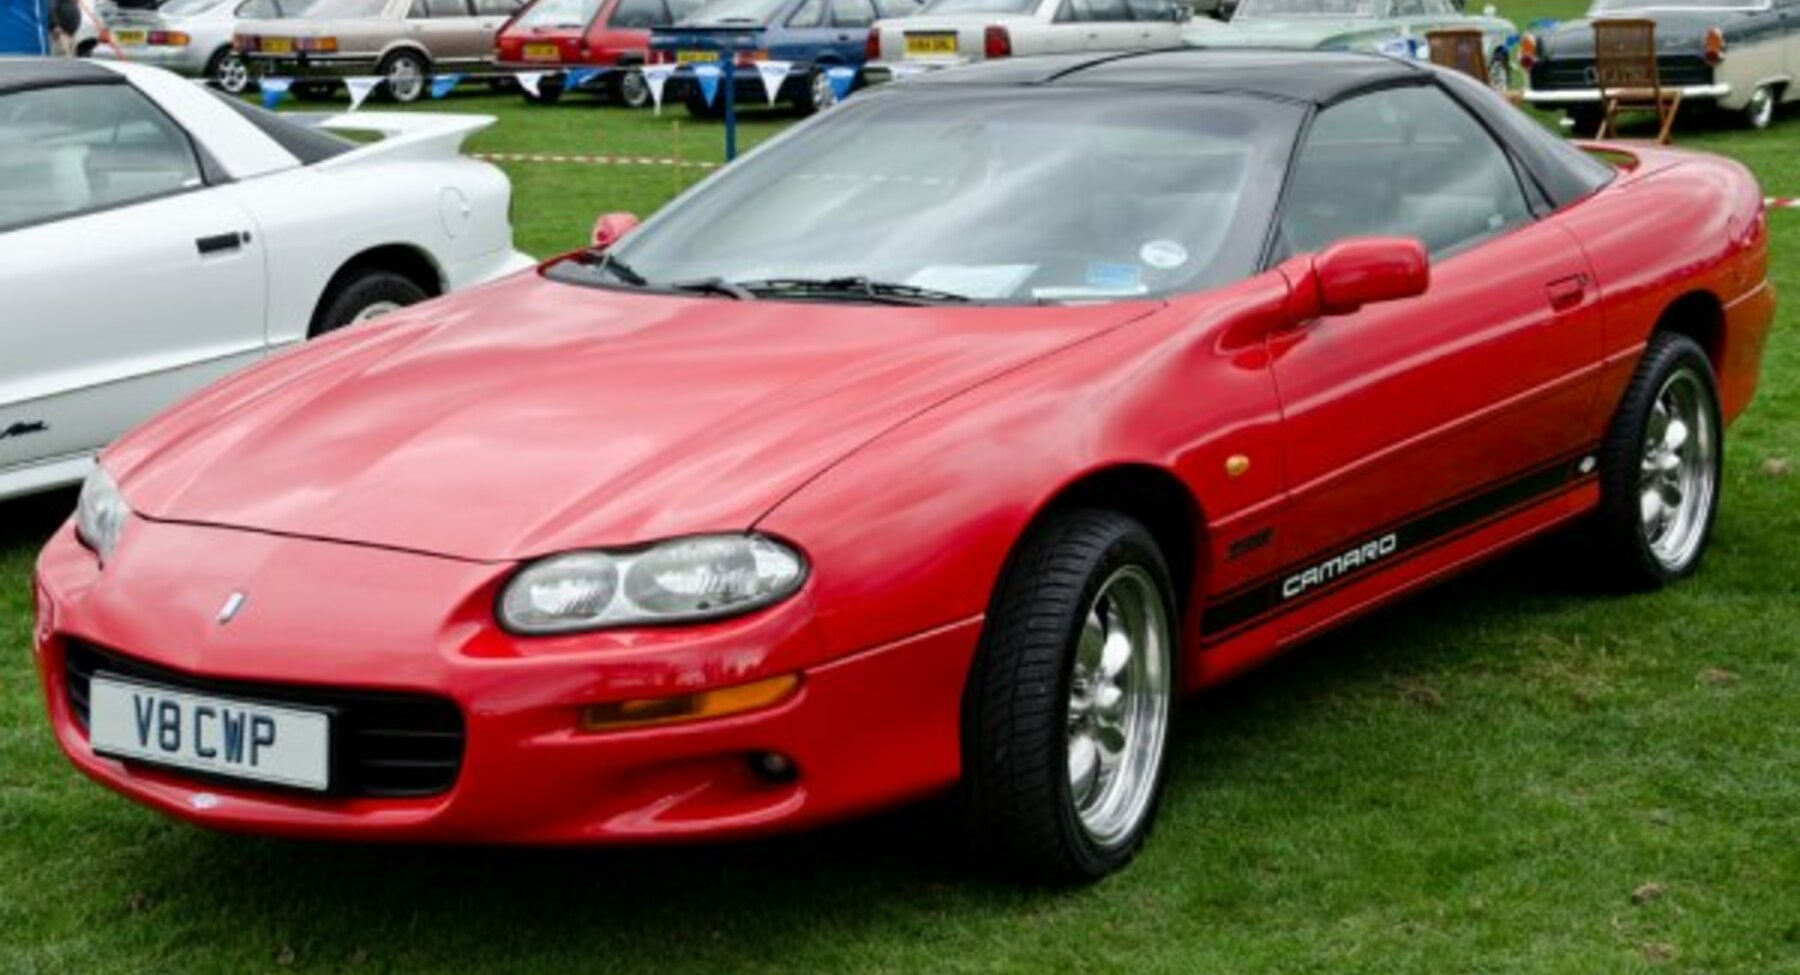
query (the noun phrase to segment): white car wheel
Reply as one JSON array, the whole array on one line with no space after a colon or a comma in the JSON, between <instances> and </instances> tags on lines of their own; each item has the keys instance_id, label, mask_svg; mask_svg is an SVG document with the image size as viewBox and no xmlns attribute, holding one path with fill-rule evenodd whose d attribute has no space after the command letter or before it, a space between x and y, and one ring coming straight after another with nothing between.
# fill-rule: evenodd
<instances>
[{"instance_id":1,"label":"white car wheel","mask_svg":"<svg viewBox=\"0 0 1800 975\"><path fill-rule=\"evenodd\" d=\"M385 81L388 95L397 102L410 103L418 100L424 92L429 79L429 68L423 57L413 52L401 51L391 55L383 62L380 72Z\"/></svg>"}]
</instances>

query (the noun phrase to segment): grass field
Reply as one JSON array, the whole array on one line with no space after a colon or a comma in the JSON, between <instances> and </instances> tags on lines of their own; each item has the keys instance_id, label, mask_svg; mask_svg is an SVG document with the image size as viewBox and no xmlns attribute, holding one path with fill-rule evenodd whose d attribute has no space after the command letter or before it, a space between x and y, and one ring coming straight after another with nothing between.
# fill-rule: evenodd
<instances>
[{"instance_id":1,"label":"grass field","mask_svg":"<svg viewBox=\"0 0 1800 975\"><path fill-rule=\"evenodd\" d=\"M1544 973L1683 972L1800 973L1800 480L1783 472L1800 451L1800 339L1791 302L1770 344L1759 402L1730 436L1724 504L1713 551L1697 579L1659 595L1620 599L1587 595L1550 550L1525 552L1318 642L1221 691L1190 702L1175 743L1168 799L1154 839L1130 871L1072 893L1014 889L972 871L932 810L911 810L813 835L756 845L622 853L343 847L219 836L167 821L85 781L58 754L46 727L30 660L29 571L36 549L72 504L68 494L0 505L0 972L799 972ZM576 102L528 111L514 98L456 96L433 109L490 111L503 117L471 150L719 156L718 128ZM540 254L579 245L598 211L651 211L699 170L511 163L520 246ZM1680 143L1727 152L1753 165L1772 194L1800 194L1800 111L1764 134L1692 128ZM1777 288L1800 296L1800 210L1773 213ZM1519 23L1568 8L1504 8ZM767 118L746 127L751 141L780 126Z\"/></svg>"}]
</instances>

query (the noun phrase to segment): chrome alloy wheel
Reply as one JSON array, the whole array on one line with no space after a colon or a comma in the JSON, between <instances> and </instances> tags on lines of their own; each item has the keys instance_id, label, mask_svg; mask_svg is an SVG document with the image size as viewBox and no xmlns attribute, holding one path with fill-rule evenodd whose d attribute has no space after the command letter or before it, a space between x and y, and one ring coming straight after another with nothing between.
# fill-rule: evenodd
<instances>
[{"instance_id":1,"label":"chrome alloy wheel","mask_svg":"<svg viewBox=\"0 0 1800 975\"><path fill-rule=\"evenodd\" d=\"M817 69L813 74L810 80L812 105L817 110L823 110L832 106L837 102L836 92L831 83L830 77L824 69Z\"/></svg>"},{"instance_id":2,"label":"chrome alloy wheel","mask_svg":"<svg viewBox=\"0 0 1800 975\"><path fill-rule=\"evenodd\" d=\"M1752 93L1744 111L1746 123L1753 129L1760 130L1768 128L1773 121L1776 105L1776 99L1773 91L1768 85L1756 87Z\"/></svg>"},{"instance_id":3,"label":"chrome alloy wheel","mask_svg":"<svg viewBox=\"0 0 1800 975\"><path fill-rule=\"evenodd\" d=\"M398 310L403 306L397 302L389 301L376 301L366 306L356 313L350 320L350 324L354 324L368 321Z\"/></svg>"},{"instance_id":4,"label":"chrome alloy wheel","mask_svg":"<svg viewBox=\"0 0 1800 975\"><path fill-rule=\"evenodd\" d=\"M1078 639L1070 686L1067 717L1067 764L1072 799L1083 829L1091 840L1102 847L1115 847L1131 835L1145 815L1155 791L1169 723L1171 696L1172 643L1167 608L1156 583L1144 568L1125 565L1105 580L1089 608Z\"/></svg>"},{"instance_id":5,"label":"chrome alloy wheel","mask_svg":"<svg viewBox=\"0 0 1800 975\"><path fill-rule=\"evenodd\" d=\"M1708 528L1706 524L1716 486L1717 464L1715 455L1717 438L1703 380L1687 365L1671 373L1658 392L1646 426L1639 480L1641 522L1644 538L1653 556L1666 570L1681 571L1695 558Z\"/></svg>"},{"instance_id":6,"label":"chrome alloy wheel","mask_svg":"<svg viewBox=\"0 0 1800 975\"><path fill-rule=\"evenodd\" d=\"M248 67L240 56L234 53L226 53L220 57L214 72L214 78L221 90L234 95L243 93L249 87L251 80Z\"/></svg>"},{"instance_id":7,"label":"chrome alloy wheel","mask_svg":"<svg viewBox=\"0 0 1800 975\"><path fill-rule=\"evenodd\" d=\"M390 96L399 102L409 103L418 99L424 90L425 77L420 65L415 59L405 56L395 58L388 68L385 78Z\"/></svg>"}]
</instances>

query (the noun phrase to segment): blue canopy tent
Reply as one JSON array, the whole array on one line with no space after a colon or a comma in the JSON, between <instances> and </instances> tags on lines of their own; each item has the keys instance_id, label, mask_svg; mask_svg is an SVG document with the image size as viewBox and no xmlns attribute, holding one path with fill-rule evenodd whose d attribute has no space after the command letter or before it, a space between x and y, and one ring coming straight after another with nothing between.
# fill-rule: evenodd
<instances>
[{"instance_id":1,"label":"blue canopy tent","mask_svg":"<svg viewBox=\"0 0 1800 975\"><path fill-rule=\"evenodd\" d=\"M44 0L0 0L0 55L45 55L50 53L49 33L50 29L49 9Z\"/></svg>"}]
</instances>

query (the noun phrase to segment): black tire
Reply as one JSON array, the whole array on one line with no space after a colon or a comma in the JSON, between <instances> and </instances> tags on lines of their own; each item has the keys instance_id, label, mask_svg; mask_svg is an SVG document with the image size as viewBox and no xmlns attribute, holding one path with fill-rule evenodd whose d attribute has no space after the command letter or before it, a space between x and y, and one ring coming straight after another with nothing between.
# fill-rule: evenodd
<instances>
[{"instance_id":1,"label":"black tire","mask_svg":"<svg viewBox=\"0 0 1800 975\"><path fill-rule=\"evenodd\" d=\"M830 66L820 66L815 68L804 77L803 82L794 99L794 105L802 115L810 116L831 107L837 102L835 90L831 88L827 71Z\"/></svg>"},{"instance_id":2,"label":"black tire","mask_svg":"<svg viewBox=\"0 0 1800 975\"><path fill-rule=\"evenodd\" d=\"M1755 131L1767 130L1773 123L1780 97L1780 91L1772 85L1762 85L1754 89L1740 117L1744 126Z\"/></svg>"},{"instance_id":3,"label":"black tire","mask_svg":"<svg viewBox=\"0 0 1800 975\"><path fill-rule=\"evenodd\" d=\"M1572 123L1572 135L1577 138L1590 139L1595 137L1603 116L1603 110L1598 107L1582 107L1565 109L1565 115Z\"/></svg>"},{"instance_id":4,"label":"black tire","mask_svg":"<svg viewBox=\"0 0 1800 975\"><path fill-rule=\"evenodd\" d=\"M345 277L334 285L321 302L310 330L310 337L318 337L355 323L371 310L384 305L403 307L425 300L430 295L411 279L394 272L382 270L364 270Z\"/></svg>"},{"instance_id":5,"label":"black tire","mask_svg":"<svg viewBox=\"0 0 1800 975\"><path fill-rule=\"evenodd\" d=\"M692 118L707 121L715 121L724 118L724 93L722 89L716 93L713 103L708 106L697 83L688 85L683 99L687 111Z\"/></svg>"},{"instance_id":6,"label":"black tire","mask_svg":"<svg viewBox=\"0 0 1800 975\"><path fill-rule=\"evenodd\" d=\"M383 88L388 98L397 103L406 104L418 101L429 91L431 76L431 64L423 54L412 50L399 50L391 53L382 59L376 72L384 79Z\"/></svg>"},{"instance_id":7,"label":"black tire","mask_svg":"<svg viewBox=\"0 0 1800 975\"><path fill-rule=\"evenodd\" d=\"M333 82L295 82L289 90L297 99L312 101L320 101L332 99L339 85Z\"/></svg>"},{"instance_id":8,"label":"black tire","mask_svg":"<svg viewBox=\"0 0 1800 975\"><path fill-rule=\"evenodd\" d=\"M1127 566L1141 568L1154 582L1168 625L1166 684L1168 715L1172 716L1177 651L1174 646L1179 616L1167 566L1149 532L1133 519L1109 511L1075 510L1050 515L1015 551L994 596L963 702L964 801L969 830L977 849L996 857L1007 871L1055 883L1086 882L1105 876L1129 863L1150 830L1166 773L1167 717L1145 807L1129 832L1109 846L1096 843L1080 818L1069 775L1070 695L1080 634L1101 586Z\"/></svg>"},{"instance_id":9,"label":"black tire","mask_svg":"<svg viewBox=\"0 0 1800 975\"><path fill-rule=\"evenodd\" d=\"M1610 588L1628 591L1651 591L1694 573L1710 539L1722 485L1723 434L1714 373L1705 352L1692 340L1682 335L1659 331L1651 339L1604 436L1599 459L1601 503L1593 519L1590 544L1600 579ZM1676 557L1658 554L1645 524L1648 499L1644 482L1651 467L1648 457L1660 397L1678 376L1691 377L1698 423L1687 435L1704 447L1704 456L1692 464L1711 481L1693 521L1691 553Z\"/></svg>"},{"instance_id":10,"label":"black tire","mask_svg":"<svg viewBox=\"0 0 1800 975\"><path fill-rule=\"evenodd\" d=\"M653 101L648 84L639 70L632 68L615 72L609 88L615 102L627 108L640 109L651 106Z\"/></svg>"},{"instance_id":11,"label":"black tire","mask_svg":"<svg viewBox=\"0 0 1800 975\"><path fill-rule=\"evenodd\" d=\"M219 90L232 95L241 95L251 87L251 74L247 63L243 61L242 57L229 47L223 47L212 55L205 69L205 77L213 83Z\"/></svg>"},{"instance_id":12,"label":"black tire","mask_svg":"<svg viewBox=\"0 0 1800 975\"><path fill-rule=\"evenodd\" d=\"M562 78L547 76L539 79L537 95L533 93L521 84L520 91L527 103L535 105L554 105L559 102L565 90Z\"/></svg>"}]
</instances>

